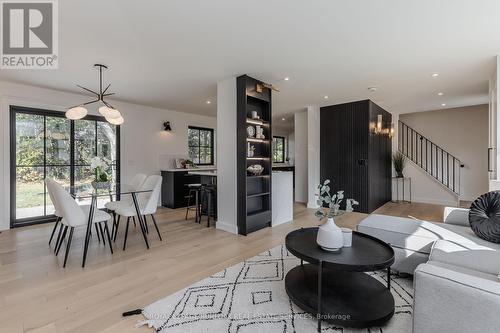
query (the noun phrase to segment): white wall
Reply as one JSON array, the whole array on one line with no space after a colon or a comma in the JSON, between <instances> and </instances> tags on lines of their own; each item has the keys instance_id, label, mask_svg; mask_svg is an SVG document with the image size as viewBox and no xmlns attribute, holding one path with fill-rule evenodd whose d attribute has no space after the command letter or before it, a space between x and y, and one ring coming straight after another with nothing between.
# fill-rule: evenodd
<instances>
[{"instance_id":1,"label":"white wall","mask_svg":"<svg viewBox=\"0 0 500 333\"><path fill-rule=\"evenodd\" d=\"M478 196L488 191L488 180L486 176L487 164L488 132L488 105L474 106L405 114L400 114L399 119L462 161L466 165L461 170L461 200L473 200ZM454 202L454 196L435 181L418 167L408 163L405 175L412 177L413 187L413 201L449 204Z\"/></svg>"},{"instance_id":2,"label":"white wall","mask_svg":"<svg viewBox=\"0 0 500 333\"><path fill-rule=\"evenodd\" d=\"M113 101L113 105L122 112L126 122L121 126L121 167L122 181L127 181L136 173L158 174L161 168L169 167L160 163L161 155L187 155L187 129L188 125L216 128L216 118L143 106L135 104ZM90 96L74 94L31 86L9 83L0 81L0 152L3 157L0 166L0 183L5 190L0 193L0 230L8 229L10 225L10 193L9 171L10 167L9 144L9 105L14 105L63 111L67 107L90 100ZM171 132L165 132L162 125L164 121L170 121L173 129ZM97 114L97 105L87 107L92 114Z\"/></svg>"},{"instance_id":3,"label":"white wall","mask_svg":"<svg viewBox=\"0 0 500 333\"><path fill-rule=\"evenodd\" d=\"M295 164L295 132L293 132L288 135L288 155L290 159L289 163L293 165Z\"/></svg>"},{"instance_id":4,"label":"white wall","mask_svg":"<svg viewBox=\"0 0 500 333\"><path fill-rule=\"evenodd\" d=\"M308 150L308 198L307 207L315 209L319 207L317 204L317 187L320 181L320 110L319 106L309 106L307 109L308 144L307 142Z\"/></svg>"},{"instance_id":5,"label":"white wall","mask_svg":"<svg viewBox=\"0 0 500 333\"><path fill-rule=\"evenodd\" d=\"M308 135L307 112L302 112L294 114L295 142L295 201L300 202L307 203L308 199Z\"/></svg>"},{"instance_id":6,"label":"white wall","mask_svg":"<svg viewBox=\"0 0 500 333\"><path fill-rule=\"evenodd\" d=\"M223 230L236 234L238 233L237 220L237 148L236 144L237 130L236 126L237 122L237 106L236 77L232 77L217 83L217 124L218 128L217 145L219 146L217 188L218 219L216 227Z\"/></svg>"},{"instance_id":7,"label":"white wall","mask_svg":"<svg viewBox=\"0 0 500 333\"><path fill-rule=\"evenodd\" d=\"M495 61L495 68L490 78L489 83L489 144L488 146L491 151L489 151L490 155L490 165L488 169L489 189L491 191L496 190L500 190L500 184L498 168L500 160L500 149L498 149L499 145L500 137L498 134L499 124L500 121L498 103L500 99L500 90L497 85L500 81L500 56L497 55Z\"/></svg>"}]
</instances>

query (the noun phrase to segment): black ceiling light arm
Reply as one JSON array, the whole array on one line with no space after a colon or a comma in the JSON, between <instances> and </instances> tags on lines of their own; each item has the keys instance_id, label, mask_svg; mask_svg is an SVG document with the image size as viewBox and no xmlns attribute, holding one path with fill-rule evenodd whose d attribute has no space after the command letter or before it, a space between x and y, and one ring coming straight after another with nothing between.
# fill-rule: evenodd
<instances>
[{"instance_id":1,"label":"black ceiling light arm","mask_svg":"<svg viewBox=\"0 0 500 333\"><path fill-rule=\"evenodd\" d=\"M106 106L113 109L115 108L109 103L104 100L104 97L110 96L116 94L114 93L106 93L109 88L110 88L111 84L108 84L106 88L103 91L103 82L102 77L103 69L109 68L105 65L101 64L94 64L94 67L98 68L99 72L99 92L96 92L88 88L78 85L76 86L96 96L97 99L77 105L78 106L86 105L95 103L100 101Z\"/></svg>"}]
</instances>

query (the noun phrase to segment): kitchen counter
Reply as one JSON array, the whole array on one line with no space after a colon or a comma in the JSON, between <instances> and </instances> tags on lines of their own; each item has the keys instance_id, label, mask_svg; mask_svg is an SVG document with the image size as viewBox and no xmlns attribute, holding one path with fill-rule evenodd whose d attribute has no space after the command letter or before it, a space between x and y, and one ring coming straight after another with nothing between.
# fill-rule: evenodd
<instances>
[{"instance_id":1,"label":"kitchen counter","mask_svg":"<svg viewBox=\"0 0 500 333\"><path fill-rule=\"evenodd\" d=\"M203 175L190 174L193 172L207 173L211 171L215 171L217 167L213 166L211 167L181 169L165 169L161 171L162 179L162 196L161 194L162 206L170 208L178 208L185 207L187 203L186 197L189 195L189 184L196 184L201 182L203 178L208 176ZM214 177L210 177L210 179L217 179ZM206 183L213 183L211 181Z\"/></svg>"},{"instance_id":2,"label":"kitchen counter","mask_svg":"<svg viewBox=\"0 0 500 333\"><path fill-rule=\"evenodd\" d=\"M217 169L213 169L215 170L203 170L189 171L188 174L193 175L206 176L217 177Z\"/></svg>"},{"instance_id":3,"label":"kitchen counter","mask_svg":"<svg viewBox=\"0 0 500 333\"><path fill-rule=\"evenodd\" d=\"M283 223L291 222L293 219L293 172L289 171L274 170L272 173L272 227ZM195 171L189 171L187 174L191 176L197 176L201 177L201 184L215 184L217 179L217 170L197 170Z\"/></svg>"},{"instance_id":4,"label":"kitchen counter","mask_svg":"<svg viewBox=\"0 0 500 333\"><path fill-rule=\"evenodd\" d=\"M278 164L276 163L272 165L272 170L275 171L289 171L293 172L293 188L295 188L295 166L291 164L281 163Z\"/></svg>"},{"instance_id":5,"label":"kitchen counter","mask_svg":"<svg viewBox=\"0 0 500 333\"><path fill-rule=\"evenodd\" d=\"M165 169L159 171L166 172L183 172L198 171L202 171L217 170L217 167L215 166L211 167L205 167L191 168L187 168L183 169L179 168Z\"/></svg>"},{"instance_id":6,"label":"kitchen counter","mask_svg":"<svg viewBox=\"0 0 500 333\"><path fill-rule=\"evenodd\" d=\"M272 176L272 225L273 227L280 224L290 222L293 220L293 173L290 171L273 171Z\"/></svg>"}]
</instances>

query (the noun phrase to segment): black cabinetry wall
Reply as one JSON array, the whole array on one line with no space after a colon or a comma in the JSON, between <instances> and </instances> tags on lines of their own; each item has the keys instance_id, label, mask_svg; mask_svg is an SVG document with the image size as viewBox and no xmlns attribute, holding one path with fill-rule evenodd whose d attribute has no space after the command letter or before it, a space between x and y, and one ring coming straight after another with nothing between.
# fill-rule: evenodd
<instances>
[{"instance_id":1,"label":"black cabinetry wall","mask_svg":"<svg viewBox=\"0 0 500 333\"><path fill-rule=\"evenodd\" d=\"M272 113L271 100L272 94L270 89L264 86L262 82L246 75L237 78L237 188L237 222L239 234L245 235L271 225L271 208L272 151L271 147L272 137ZM247 130L249 126L255 129L262 127L264 138L258 138L250 135ZM246 168L253 165L259 165L263 167L263 172L258 175L251 174ZM255 150L254 155L250 157L247 150L250 144ZM258 119L252 119L252 111L257 112Z\"/></svg>"},{"instance_id":2,"label":"black cabinetry wall","mask_svg":"<svg viewBox=\"0 0 500 333\"><path fill-rule=\"evenodd\" d=\"M332 182L332 191L345 190L345 198L353 198L359 202L359 206L355 206L355 211L370 213L387 202L391 200L391 140L389 133L392 121L392 115L371 101L365 100L324 107L320 108L320 172L321 182L329 178ZM380 133L375 133L376 124L378 115L382 115L382 126L384 130Z\"/></svg>"}]
</instances>

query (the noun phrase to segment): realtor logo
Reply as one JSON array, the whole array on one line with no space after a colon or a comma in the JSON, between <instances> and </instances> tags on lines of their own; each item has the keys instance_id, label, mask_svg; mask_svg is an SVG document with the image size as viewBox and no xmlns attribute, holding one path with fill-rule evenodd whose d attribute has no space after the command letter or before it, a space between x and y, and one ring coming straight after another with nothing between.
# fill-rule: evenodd
<instances>
[{"instance_id":1,"label":"realtor logo","mask_svg":"<svg viewBox=\"0 0 500 333\"><path fill-rule=\"evenodd\" d=\"M57 34L58 30L57 21L57 0L33 0L29 1L9 0L1 0L1 6L2 30L1 35L2 39L1 44L2 47L0 68L5 69L57 69L58 66L57 47L58 38Z\"/></svg>"}]
</instances>

